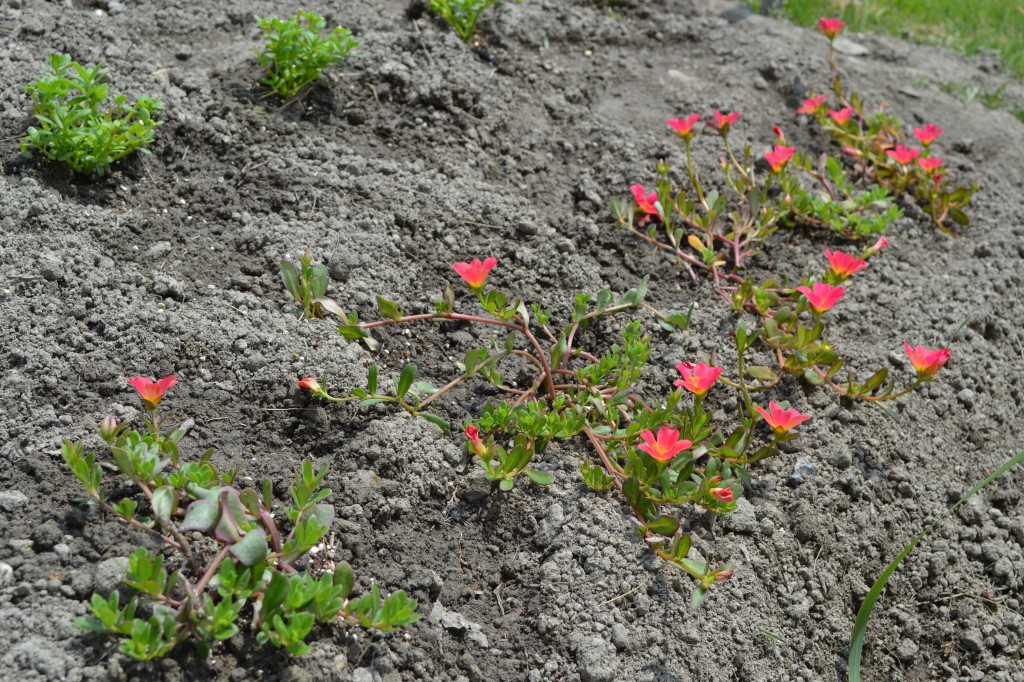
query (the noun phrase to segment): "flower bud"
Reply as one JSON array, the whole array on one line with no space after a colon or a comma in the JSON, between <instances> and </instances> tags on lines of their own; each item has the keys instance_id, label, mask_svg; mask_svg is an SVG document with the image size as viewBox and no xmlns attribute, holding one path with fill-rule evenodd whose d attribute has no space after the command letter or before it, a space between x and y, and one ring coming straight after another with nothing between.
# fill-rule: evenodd
<instances>
[{"instance_id":1,"label":"flower bud","mask_svg":"<svg viewBox=\"0 0 1024 682\"><path fill-rule=\"evenodd\" d=\"M110 443L113 441L119 428L119 424L114 416L107 416L102 421L99 430L100 435L106 443Z\"/></svg>"},{"instance_id":2,"label":"flower bud","mask_svg":"<svg viewBox=\"0 0 1024 682\"><path fill-rule=\"evenodd\" d=\"M730 579L733 575L734 572L733 569L728 569L717 572L715 576L716 582L723 582Z\"/></svg>"}]
</instances>

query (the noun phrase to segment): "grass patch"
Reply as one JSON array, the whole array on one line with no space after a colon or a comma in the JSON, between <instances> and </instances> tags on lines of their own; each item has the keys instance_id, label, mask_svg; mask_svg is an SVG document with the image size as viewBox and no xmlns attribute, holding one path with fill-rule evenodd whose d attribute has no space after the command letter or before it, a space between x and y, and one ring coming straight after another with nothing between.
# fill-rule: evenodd
<instances>
[{"instance_id":1,"label":"grass patch","mask_svg":"<svg viewBox=\"0 0 1024 682\"><path fill-rule=\"evenodd\" d=\"M838 17L846 21L849 29L855 31L885 32L910 38L922 42L947 46L970 55L985 47L1000 52L1004 68L1015 77L1024 78L1024 5L1018 0L864 0L858 3L847 0L747 0L754 10L780 8L782 15L798 24L813 26L821 16Z\"/></svg>"}]
</instances>

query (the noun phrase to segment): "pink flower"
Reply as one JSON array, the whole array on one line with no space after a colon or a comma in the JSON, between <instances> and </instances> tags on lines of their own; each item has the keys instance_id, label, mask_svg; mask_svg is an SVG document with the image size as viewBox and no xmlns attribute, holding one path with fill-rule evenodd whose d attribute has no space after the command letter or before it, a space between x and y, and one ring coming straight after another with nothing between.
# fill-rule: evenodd
<instances>
[{"instance_id":1,"label":"pink flower","mask_svg":"<svg viewBox=\"0 0 1024 682\"><path fill-rule=\"evenodd\" d=\"M482 288L490 272L497 264L497 258L489 257L482 262L478 259L473 259L471 263L460 262L454 263L452 267L466 282L472 290L477 291Z\"/></svg>"},{"instance_id":2,"label":"pink flower","mask_svg":"<svg viewBox=\"0 0 1024 682\"><path fill-rule=\"evenodd\" d=\"M710 495L720 502L727 503L732 502L735 497L731 488L716 487L710 489Z\"/></svg>"},{"instance_id":3,"label":"pink flower","mask_svg":"<svg viewBox=\"0 0 1024 682\"><path fill-rule=\"evenodd\" d=\"M797 409L785 409L773 401L769 401L769 411L760 406L755 406L755 409L777 434L785 433L811 417L801 414Z\"/></svg>"},{"instance_id":4,"label":"pink flower","mask_svg":"<svg viewBox=\"0 0 1024 682\"><path fill-rule=\"evenodd\" d=\"M795 147L788 147L780 145L775 145L773 151L765 153L765 157L774 172L779 172L788 162L793 156L795 152Z\"/></svg>"},{"instance_id":5,"label":"pink flower","mask_svg":"<svg viewBox=\"0 0 1024 682\"><path fill-rule=\"evenodd\" d=\"M798 108L797 113L806 114L810 114L817 113L823 106L829 97L828 93L816 97L803 100L802 106Z\"/></svg>"},{"instance_id":6,"label":"pink flower","mask_svg":"<svg viewBox=\"0 0 1024 682\"><path fill-rule=\"evenodd\" d=\"M842 30L845 25L845 22L836 18L831 19L822 17L819 20L817 27L830 41L835 39Z\"/></svg>"},{"instance_id":7,"label":"pink flower","mask_svg":"<svg viewBox=\"0 0 1024 682\"><path fill-rule=\"evenodd\" d=\"M474 453L479 456L483 456L487 452L487 448L479 436L479 432L477 428L471 424L466 426L465 433L471 448Z\"/></svg>"},{"instance_id":8,"label":"pink flower","mask_svg":"<svg viewBox=\"0 0 1024 682\"><path fill-rule=\"evenodd\" d=\"M850 107L846 107L838 111L829 110L828 114L836 124L841 126L845 124L856 111Z\"/></svg>"},{"instance_id":9,"label":"pink flower","mask_svg":"<svg viewBox=\"0 0 1024 682\"><path fill-rule=\"evenodd\" d=\"M633 184L630 188L638 208L645 214L650 215L658 216L659 212L655 204L658 200L657 192L653 191L648 194L642 184Z\"/></svg>"},{"instance_id":10,"label":"pink flower","mask_svg":"<svg viewBox=\"0 0 1024 682\"><path fill-rule=\"evenodd\" d=\"M669 119L665 122L682 137L687 140L693 136L693 127L700 119L700 114L694 114L682 119Z\"/></svg>"},{"instance_id":11,"label":"pink flower","mask_svg":"<svg viewBox=\"0 0 1024 682\"><path fill-rule=\"evenodd\" d=\"M836 251L835 253L825 248L825 254L828 260L831 271L843 279L869 266L867 262L852 255Z\"/></svg>"},{"instance_id":12,"label":"pink flower","mask_svg":"<svg viewBox=\"0 0 1024 682\"><path fill-rule=\"evenodd\" d=\"M710 367L704 363L683 362L677 365L676 369L681 373L683 378L674 382L675 386L684 388L698 396L704 396L717 380L723 371L722 367Z\"/></svg>"},{"instance_id":13,"label":"pink flower","mask_svg":"<svg viewBox=\"0 0 1024 682\"><path fill-rule=\"evenodd\" d=\"M715 574L715 582L723 582L732 578L734 571L733 569L727 569L719 571Z\"/></svg>"},{"instance_id":14,"label":"pink flower","mask_svg":"<svg viewBox=\"0 0 1024 682\"><path fill-rule=\"evenodd\" d=\"M920 150L909 148L903 145L897 145L895 149L887 149L886 154L900 165L907 165L917 157L921 153Z\"/></svg>"},{"instance_id":15,"label":"pink flower","mask_svg":"<svg viewBox=\"0 0 1024 682\"><path fill-rule=\"evenodd\" d=\"M817 314L821 314L832 308L845 293L845 289L840 286L833 286L823 282L815 282L812 289L806 286L799 286L796 290L802 293L807 299L813 311Z\"/></svg>"},{"instance_id":16,"label":"pink flower","mask_svg":"<svg viewBox=\"0 0 1024 682\"><path fill-rule=\"evenodd\" d=\"M875 255L883 249L889 246L889 241L883 236L878 239L876 243L862 252L861 257L866 259L867 258Z\"/></svg>"},{"instance_id":17,"label":"pink flower","mask_svg":"<svg viewBox=\"0 0 1024 682\"><path fill-rule=\"evenodd\" d=\"M298 384L300 387L311 391L315 393L319 393L322 391L322 387L316 379L311 377L307 377L300 380Z\"/></svg>"},{"instance_id":18,"label":"pink flower","mask_svg":"<svg viewBox=\"0 0 1024 682\"><path fill-rule=\"evenodd\" d=\"M941 167L944 162L944 158L930 157L928 158L917 158L916 161L917 165L929 174L933 174Z\"/></svg>"},{"instance_id":19,"label":"pink flower","mask_svg":"<svg viewBox=\"0 0 1024 682\"><path fill-rule=\"evenodd\" d=\"M137 390L146 407L151 410L155 409L158 404L169 389L177 383L177 378L173 375L169 375L155 382L149 378L139 376L126 378L126 381Z\"/></svg>"},{"instance_id":20,"label":"pink flower","mask_svg":"<svg viewBox=\"0 0 1024 682\"><path fill-rule=\"evenodd\" d=\"M907 355L917 372L919 377L931 376L941 369L951 356L951 352L949 348L944 348L936 350L929 350L920 345L913 347L905 343L904 348Z\"/></svg>"},{"instance_id":21,"label":"pink flower","mask_svg":"<svg viewBox=\"0 0 1024 682\"><path fill-rule=\"evenodd\" d=\"M668 427L661 427L656 438L650 430L641 431L640 436L645 442L637 447L647 453L656 460L664 462L671 460L680 452L688 448L692 445L691 441L679 439L679 431Z\"/></svg>"},{"instance_id":22,"label":"pink flower","mask_svg":"<svg viewBox=\"0 0 1024 682\"><path fill-rule=\"evenodd\" d=\"M923 128L914 128L913 133L919 140L923 146L927 147L939 137L944 131L931 122Z\"/></svg>"},{"instance_id":23,"label":"pink flower","mask_svg":"<svg viewBox=\"0 0 1024 682\"><path fill-rule=\"evenodd\" d=\"M723 135L727 135L731 127L741 115L737 112L723 114L716 110L712 111L716 120L707 124L707 125L719 131Z\"/></svg>"}]
</instances>

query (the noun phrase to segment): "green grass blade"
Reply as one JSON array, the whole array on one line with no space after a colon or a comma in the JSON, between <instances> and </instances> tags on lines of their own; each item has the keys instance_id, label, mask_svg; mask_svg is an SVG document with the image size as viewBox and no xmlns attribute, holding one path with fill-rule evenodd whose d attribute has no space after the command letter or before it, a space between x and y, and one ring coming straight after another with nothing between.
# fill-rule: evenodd
<instances>
[{"instance_id":1,"label":"green grass blade","mask_svg":"<svg viewBox=\"0 0 1024 682\"><path fill-rule=\"evenodd\" d=\"M872 586L858 612L852 632L849 659L848 658L849 682L860 682L860 672L864 639L872 611L888 581L904 558L909 555L919 542L962 505L982 489L1024 460L1024 451L1006 462L968 492L931 525L918 534L885 569Z\"/></svg>"}]
</instances>

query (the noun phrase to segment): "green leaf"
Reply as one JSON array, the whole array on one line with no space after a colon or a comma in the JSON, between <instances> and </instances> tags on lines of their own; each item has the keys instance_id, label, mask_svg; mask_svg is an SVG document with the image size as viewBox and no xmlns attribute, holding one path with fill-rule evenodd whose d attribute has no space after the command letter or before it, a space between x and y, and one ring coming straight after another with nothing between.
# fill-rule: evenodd
<instances>
[{"instance_id":1,"label":"green leaf","mask_svg":"<svg viewBox=\"0 0 1024 682\"><path fill-rule=\"evenodd\" d=\"M676 518L666 515L662 515L647 523L647 529L654 534L666 537L670 537L675 534L679 527L679 523Z\"/></svg>"},{"instance_id":2,"label":"green leaf","mask_svg":"<svg viewBox=\"0 0 1024 682\"><path fill-rule=\"evenodd\" d=\"M364 329L357 325L339 325L338 330L342 337L349 340L359 340L369 338L369 333Z\"/></svg>"},{"instance_id":3,"label":"green leaf","mask_svg":"<svg viewBox=\"0 0 1024 682\"><path fill-rule=\"evenodd\" d=\"M450 426L447 421L440 417L429 413L421 412L416 412L417 416L439 427L446 434L450 432Z\"/></svg>"},{"instance_id":4,"label":"green leaf","mask_svg":"<svg viewBox=\"0 0 1024 682\"><path fill-rule=\"evenodd\" d=\"M649 276L645 276L641 283L635 288L629 290L621 296L615 305L621 305L638 306L643 300L646 295L649 281Z\"/></svg>"},{"instance_id":5,"label":"green leaf","mask_svg":"<svg viewBox=\"0 0 1024 682\"><path fill-rule=\"evenodd\" d=\"M406 395L413 384L416 374L416 367L412 364L406 364L401 371L396 387L396 396L400 399Z\"/></svg>"},{"instance_id":6,"label":"green leaf","mask_svg":"<svg viewBox=\"0 0 1024 682\"><path fill-rule=\"evenodd\" d=\"M824 380L813 368L806 368L803 374L804 378L809 384L814 385L819 385L823 384Z\"/></svg>"},{"instance_id":7,"label":"green leaf","mask_svg":"<svg viewBox=\"0 0 1024 682\"><path fill-rule=\"evenodd\" d=\"M378 380L378 368L375 362L368 367L367 390L367 394L374 394L377 392Z\"/></svg>"},{"instance_id":8,"label":"green leaf","mask_svg":"<svg viewBox=\"0 0 1024 682\"><path fill-rule=\"evenodd\" d=\"M170 486L162 486L153 491L151 503L155 517L165 524L169 522L171 517L177 509L177 498L175 490Z\"/></svg>"},{"instance_id":9,"label":"green leaf","mask_svg":"<svg viewBox=\"0 0 1024 682\"><path fill-rule=\"evenodd\" d=\"M767 367L763 366L750 366L745 368L746 374L753 378L766 383L774 381L777 377L774 371Z\"/></svg>"},{"instance_id":10,"label":"green leaf","mask_svg":"<svg viewBox=\"0 0 1024 682\"><path fill-rule=\"evenodd\" d=\"M691 607L695 609L700 606L706 595L708 590L700 584L694 590L691 600Z\"/></svg>"},{"instance_id":11,"label":"green leaf","mask_svg":"<svg viewBox=\"0 0 1024 682\"><path fill-rule=\"evenodd\" d=\"M865 382L861 388L863 393L870 393L884 382L888 375L888 371L886 368L882 368L877 371Z\"/></svg>"},{"instance_id":12,"label":"green leaf","mask_svg":"<svg viewBox=\"0 0 1024 682\"><path fill-rule=\"evenodd\" d=\"M558 369L567 348L567 341L564 335L560 335L556 344L552 348L550 352L550 365L551 369Z\"/></svg>"},{"instance_id":13,"label":"green leaf","mask_svg":"<svg viewBox=\"0 0 1024 682\"><path fill-rule=\"evenodd\" d=\"M319 298L326 295L328 280L328 272L326 266L319 265L312 268L311 277L311 293L313 298Z\"/></svg>"},{"instance_id":14,"label":"green leaf","mask_svg":"<svg viewBox=\"0 0 1024 682\"><path fill-rule=\"evenodd\" d=\"M382 316L395 321L400 320L403 316L396 304L378 295L376 297L376 301L378 305L378 309Z\"/></svg>"},{"instance_id":15,"label":"green leaf","mask_svg":"<svg viewBox=\"0 0 1024 682\"><path fill-rule=\"evenodd\" d=\"M246 567L251 567L262 561L266 558L268 551L266 533L261 527L256 527L250 531L239 541L230 546L229 551L234 556Z\"/></svg>"},{"instance_id":16,"label":"green leaf","mask_svg":"<svg viewBox=\"0 0 1024 682\"><path fill-rule=\"evenodd\" d=\"M546 486L551 484L554 482L554 478L550 473L530 468L527 468L522 471L526 475L536 484L542 486Z\"/></svg>"},{"instance_id":17,"label":"green leaf","mask_svg":"<svg viewBox=\"0 0 1024 682\"><path fill-rule=\"evenodd\" d=\"M337 587L341 587L341 597L347 599L355 582L354 572L348 562L343 561L336 566L333 576L333 584Z\"/></svg>"},{"instance_id":18,"label":"green leaf","mask_svg":"<svg viewBox=\"0 0 1024 682\"><path fill-rule=\"evenodd\" d=\"M900 564L913 550L921 540L934 530L937 526L977 493L1015 466L1024 461L1024 451L1009 460L971 489L933 523L920 532L883 571L872 586L859 609L851 635L850 651L848 660L849 682L860 682L862 653L864 639L871 614L887 583Z\"/></svg>"},{"instance_id":19,"label":"green leaf","mask_svg":"<svg viewBox=\"0 0 1024 682\"><path fill-rule=\"evenodd\" d=\"M504 478L499 482L499 487L502 491L507 492L511 490L514 486L514 482L512 478Z\"/></svg>"},{"instance_id":20,"label":"green leaf","mask_svg":"<svg viewBox=\"0 0 1024 682\"><path fill-rule=\"evenodd\" d=\"M193 501L187 508L185 517L179 529L184 532L194 531L209 532L216 526L219 515L219 507L217 499L201 499Z\"/></svg>"}]
</instances>

